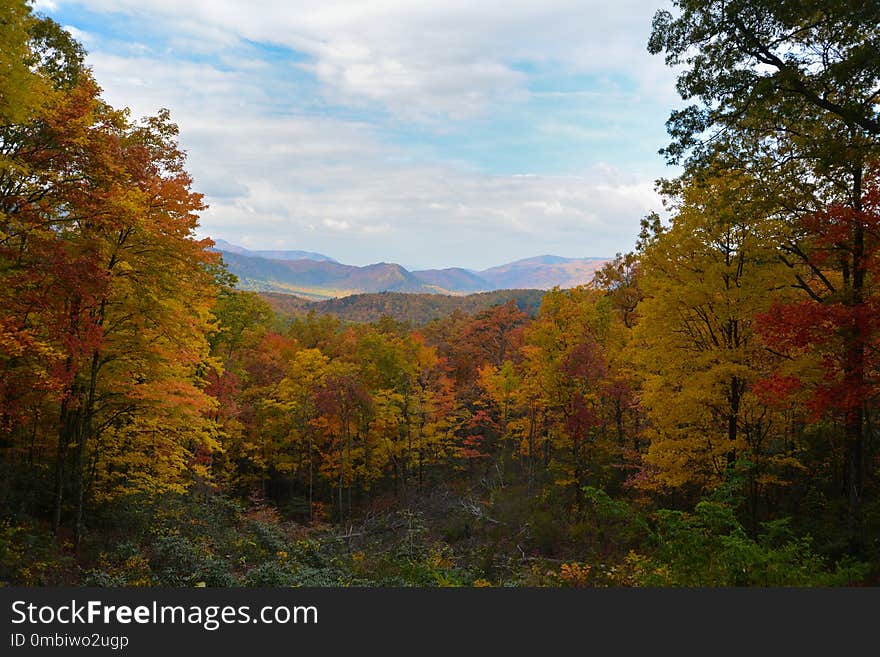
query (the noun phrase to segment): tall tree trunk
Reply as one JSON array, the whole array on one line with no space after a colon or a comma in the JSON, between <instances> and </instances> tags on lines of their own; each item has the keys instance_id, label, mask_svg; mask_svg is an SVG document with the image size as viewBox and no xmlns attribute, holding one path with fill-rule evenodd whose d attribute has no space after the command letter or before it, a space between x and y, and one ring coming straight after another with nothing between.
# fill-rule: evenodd
<instances>
[{"instance_id":1,"label":"tall tree trunk","mask_svg":"<svg viewBox=\"0 0 880 657\"><path fill-rule=\"evenodd\" d=\"M536 428L536 411L533 406L530 410L529 424L528 443L528 497L531 499L534 493L534 487L535 463L534 452L535 448L534 443Z\"/></svg>"},{"instance_id":2,"label":"tall tree trunk","mask_svg":"<svg viewBox=\"0 0 880 657\"><path fill-rule=\"evenodd\" d=\"M89 387L86 402L81 414L82 418L81 429L77 446L74 471L76 488L76 506L74 526L74 539L75 551L78 552L81 544L83 529L85 494L85 458L88 442L91 437L93 425L93 417L97 386L97 379L100 366L100 354L96 349L91 356ZM102 301L101 310L101 324L103 324L104 303Z\"/></svg>"},{"instance_id":3,"label":"tall tree trunk","mask_svg":"<svg viewBox=\"0 0 880 657\"><path fill-rule=\"evenodd\" d=\"M55 466L52 525L53 533L57 534L60 528L62 512L65 465L69 440L70 413L68 400L64 399L61 403Z\"/></svg>"},{"instance_id":4,"label":"tall tree trunk","mask_svg":"<svg viewBox=\"0 0 880 657\"><path fill-rule=\"evenodd\" d=\"M738 436L738 424L742 389L740 380L736 377L731 377L728 395L727 437L728 441L727 466L728 472L732 471L736 461L737 455L736 444Z\"/></svg>"},{"instance_id":5,"label":"tall tree trunk","mask_svg":"<svg viewBox=\"0 0 880 657\"><path fill-rule=\"evenodd\" d=\"M858 397L847 406L845 420L845 478L847 505L847 531L851 550L857 552L861 550L862 544L860 526L861 498L862 488L864 403L862 396L865 389L865 329L859 317L860 313L855 312L852 322L844 334L845 346L844 376L847 389ZM864 305L865 270L865 231L863 222L859 219L853 226L851 288L847 301L856 310ZM858 213L862 211L862 169L860 165L853 170L853 209Z\"/></svg>"},{"instance_id":6,"label":"tall tree trunk","mask_svg":"<svg viewBox=\"0 0 880 657\"><path fill-rule=\"evenodd\" d=\"M314 480L313 473L314 472L313 467L312 442L313 442L311 430L309 430L308 439L308 466L309 470L308 477L308 488L309 510L309 519L311 524L314 520L314 515L313 484Z\"/></svg>"},{"instance_id":7,"label":"tall tree trunk","mask_svg":"<svg viewBox=\"0 0 880 657\"><path fill-rule=\"evenodd\" d=\"M88 432L87 427L90 420L84 420L83 425L83 429L78 437L74 462L74 482L75 486L74 493L75 506L74 527L74 551L78 554L80 547L82 538L83 528L84 490L85 486L84 465Z\"/></svg>"}]
</instances>

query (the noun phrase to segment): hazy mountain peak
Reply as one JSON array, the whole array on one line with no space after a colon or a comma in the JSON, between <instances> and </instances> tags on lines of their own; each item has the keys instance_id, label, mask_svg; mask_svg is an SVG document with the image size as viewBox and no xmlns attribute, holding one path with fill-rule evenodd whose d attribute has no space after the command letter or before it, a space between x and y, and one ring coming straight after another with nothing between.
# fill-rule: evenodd
<instances>
[{"instance_id":1,"label":"hazy mountain peak","mask_svg":"<svg viewBox=\"0 0 880 657\"><path fill-rule=\"evenodd\" d=\"M212 238L214 245L213 250L230 252L233 253L247 253L247 249L218 238Z\"/></svg>"},{"instance_id":2,"label":"hazy mountain peak","mask_svg":"<svg viewBox=\"0 0 880 657\"><path fill-rule=\"evenodd\" d=\"M537 265L544 264L563 264L576 259L546 254L518 260L508 264L520 265L533 264Z\"/></svg>"},{"instance_id":3,"label":"hazy mountain peak","mask_svg":"<svg viewBox=\"0 0 880 657\"><path fill-rule=\"evenodd\" d=\"M222 239L215 238L214 250L242 255L259 257L268 259L289 261L296 260L309 260L323 262L338 262L330 257L319 253L299 250L252 250L233 244Z\"/></svg>"}]
</instances>

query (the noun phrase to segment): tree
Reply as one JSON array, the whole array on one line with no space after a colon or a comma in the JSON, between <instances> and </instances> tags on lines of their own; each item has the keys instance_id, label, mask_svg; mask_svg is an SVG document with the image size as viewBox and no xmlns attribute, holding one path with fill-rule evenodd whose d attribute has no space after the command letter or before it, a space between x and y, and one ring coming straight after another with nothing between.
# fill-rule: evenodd
<instances>
[{"instance_id":1,"label":"tree","mask_svg":"<svg viewBox=\"0 0 880 657\"><path fill-rule=\"evenodd\" d=\"M286 375L278 384L272 396L266 399L264 403L275 408L280 413L275 423L262 435L265 443L274 442L275 448L267 460L276 471L293 474L306 489L309 508L309 519L314 520L314 496L316 463L315 428L317 411L316 399L329 373L329 359L317 349L302 349L297 351L289 361Z\"/></svg>"},{"instance_id":2,"label":"tree","mask_svg":"<svg viewBox=\"0 0 880 657\"><path fill-rule=\"evenodd\" d=\"M65 348L58 344L57 336L64 333L69 319L53 286L57 285L74 295L87 294L102 284L101 271L88 251L61 241L59 231L72 221L68 205L87 169L95 170L95 143L89 140L89 128L95 117L97 87L89 77L78 73L83 68L81 47L51 21L32 16L25 2L4 3L0 23L0 149L0 302L5 310L0 317L0 366L4 375L0 384L0 428L10 430L47 398L58 394L65 384L64 369ZM86 144L82 149L71 149L70 144Z\"/></svg>"},{"instance_id":3,"label":"tree","mask_svg":"<svg viewBox=\"0 0 880 657\"><path fill-rule=\"evenodd\" d=\"M3 4L0 15L0 70L4 71L0 79L0 120L5 130L27 122L33 118L33 113L39 108L41 92L48 91L46 80L36 73L29 64L34 58L30 41L30 32L36 20L31 14L26 0L12 0Z\"/></svg>"},{"instance_id":4,"label":"tree","mask_svg":"<svg viewBox=\"0 0 880 657\"><path fill-rule=\"evenodd\" d=\"M626 328L630 329L634 327L638 320L637 308L643 297L638 284L638 275L639 267L637 254L631 252L623 255L619 254L611 261L606 263L601 269L597 271L590 285L604 291L611 301L613 307L619 314L621 320Z\"/></svg>"},{"instance_id":5,"label":"tree","mask_svg":"<svg viewBox=\"0 0 880 657\"><path fill-rule=\"evenodd\" d=\"M647 477L641 484L703 493L731 477L738 458L751 463L753 513L760 486L779 481L779 470L792 464L788 454L767 451L773 416L751 389L770 361L755 333L755 316L766 311L785 277L785 266L775 258L775 243L764 217L764 203L751 197L749 176L728 174L688 185L668 228L663 228L644 243L640 261L640 285L646 299L639 306L640 319L631 344L631 355L644 380L640 396L649 424L645 432L651 443L644 457Z\"/></svg>"},{"instance_id":6,"label":"tree","mask_svg":"<svg viewBox=\"0 0 880 657\"><path fill-rule=\"evenodd\" d=\"M88 296L73 294L70 298L71 336L86 336L78 359L68 359L70 382L62 402L62 443L77 444L73 470L76 501L75 525L77 540L82 532L86 461L90 459L113 471L126 490L154 493L186 487L192 475L207 479L208 472L194 455L216 451L219 447L207 415L213 402L204 392L199 374L207 360L214 286L208 266L217 256L205 250L210 243L193 238L203 197L190 189L191 179L184 169L184 156L176 144L177 129L165 112L131 126L120 113L112 112L89 135L97 151L91 155L106 170L92 169L80 197L73 194L70 208L74 221L60 234L69 244L82 245L98 265L100 286ZM125 461L139 453L156 467L136 468L137 476L110 455L114 440L129 443L115 452ZM112 486L104 486L105 494L111 494ZM93 463L91 472L101 472Z\"/></svg>"},{"instance_id":7,"label":"tree","mask_svg":"<svg viewBox=\"0 0 880 657\"><path fill-rule=\"evenodd\" d=\"M814 301L813 277L821 277L803 243L809 241L810 218L821 217L828 207L863 217L865 172L880 153L880 5L852 0L825 0L770 2L759 0L678 0L679 17L664 11L657 12L648 46L650 53L665 52L668 65L687 65L678 80L678 92L686 99L696 98L699 102L672 114L667 124L673 142L664 152L669 162L686 162L685 177L694 176L718 162L736 170L746 170L761 184L753 190L775 207L766 212L787 224L779 239L779 255L790 267L797 288ZM837 264L842 283L839 292L848 308L861 308L864 303L868 278L867 227L863 220L850 221ZM864 455L865 413L854 407L844 421L848 491L848 522L853 546L858 542L855 530L860 507L859 474ZM859 331L850 330L843 333L851 389L864 389L865 353ZM666 186L672 191L682 180Z\"/></svg>"},{"instance_id":8,"label":"tree","mask_svg":"<svg viewBox=\"0 0 880 657\"><path fill-rule=\"evenodd\" d=\"M218 448L207 413L213 402L202 390L214 287L209 269L215 256L205 250L209 243L192 237L203 202L191 185L176 138L177 130L165 110L137 125L101 100L98 86L83 65L83 48L55 23L28 15L26 4L6 3L0 33L9 80L16 89L3 97L11 104L2 110L0 174L0 401L4 432L18 446L28 429L31 456L37 443L56 439L51 517L57 530L70 509L76 545L81 541L90 489L97 500L135 492L157 493L179 489L208 476L206 455Z\"/></svg>"},{"instance_id":9,"label":"tree","mask_svg":"<svg viewBox=\"0 0 880 657\"><path fill-rule=\"evenodd\" d=\"M525 331L523 372L522 405L532 417L535 392L539 392L538 405L544 416L540 425L543 435L536 441L532 435L537 418L530 417L528 422L517 425L527 431L522 445L528 449L531 471L535 450L544 447L544 463L559 488L570 492L574 507L580 507L583 487L587 484L606 485L609 481L608 471L618 449L609 430L612 405L606 397L606 381L608 376L607 347L613 321L610 306L604 294L594 289L581 287L568 290L554 289L544 296L538 317Z\"/></svg>"},{"instance_id":10,"label":"tree","mask_svg":"<svg viewBox=\"0 0 880 657\"><path fill-rule=\"evenodd\" d=\"M790 240L782 245L786 263L796 272L796 286L802 294L799 298L776 298L771 309L760 317L760 329L768 346L785 359L765 383L766 389L782 399L797 391L806 391L813 419L830 416L842 424L845 432L844 485L848 503L847 526L854 548L862 542L860 511L865 473L863 428L869 408L876 406L880 392L876 355L880 340L880 205L880 171L874 167L868 169L858 202L851 204L836 204L801 219Z\"/></svg>"},{"instance_id":11,"label":"tree","mask_svg":"<svg viewBox=\"0 0 880 657\"><path fill-rule=\"evenodd\" d=\"M729 141L734 134L745 133L764 148L785 150L786 144L809 137L804 124L818 121L860 136L866 145L876 148L880 139L880 107L877 102L880 85L880 5L859 0L785 0L777 3L764 0L675 0L678 17L667 11L656 12L648 48L652 54L665 53L668 66L687 65L687 69L678 78L677 90L684 99L698 98L698 103L672 113L667 125L674 141L664 152L673 163L689 155L693 161L705 161L718 141Z\"/></svg>"}]
</instances>

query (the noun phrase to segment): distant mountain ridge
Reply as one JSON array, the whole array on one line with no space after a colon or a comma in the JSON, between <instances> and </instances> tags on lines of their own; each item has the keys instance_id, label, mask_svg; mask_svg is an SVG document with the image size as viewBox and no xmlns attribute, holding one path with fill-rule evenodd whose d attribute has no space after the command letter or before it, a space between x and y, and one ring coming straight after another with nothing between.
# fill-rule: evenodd
<instances>
[{"instance_id":1,"label":"distant mountain ridge","mask_svg":"<svg viewBox=\"0 0 880 657\"><path fill-rule=\"evenodd\" d=\"M461 268L453 267L449 268L428 270L413 270L412 274L425 283L436 287L440 289L462 293L471 293L492 290L488 282L477 273Z\"/></svg>"},{"instance_id":2,"label":"distant mountain ridge","mask_svg":"<svg viewBox=\"0 0 880 657\"><path fill-rule=\"evenodd\" d=\"M214 245L213 250L234 253L247 256L281 260L293 260L302 259L318 261L337 262L337 261L327 256L313 252L297 250L250 250L240 246L232 244L222 239L214 239Z\"/></svg>"},{"instance_id":3,"label":"distant mountain ridge","mask_svg":"<svg viewBox=\"0 0 880 657\"><path fill-rule=\"evenodd\" d=\"M507 289L531 289L546 290L556 286L567 288L588 283L598 269L609 260L604 258L566 258L549 254L516 261L481 271L474 271L458 267L410 271L398 264L381 262L361 267L343 264L323 254L303 251L253 251L218 239L213 249L220 252L230 272L238 276L240 288L266 292L277 292L296 295L306 299L317 300L344 297L356 294L388 292L459 295Z\"/></svg>"},{"instance_id":4,"label":"distant mountain ridge","mask_svg":"<svg viewBox=\"0 0 880 657\"><path fill-rule=\"evenodd\" d=\"M494 289L519 288L549 289L555 286L569 288L584 284L590 281L597 270L609 260L600 258L566 258L549 255L544 255L508 263L479 272L480 276L494 286Z\"/></svg>"}]
</instances>

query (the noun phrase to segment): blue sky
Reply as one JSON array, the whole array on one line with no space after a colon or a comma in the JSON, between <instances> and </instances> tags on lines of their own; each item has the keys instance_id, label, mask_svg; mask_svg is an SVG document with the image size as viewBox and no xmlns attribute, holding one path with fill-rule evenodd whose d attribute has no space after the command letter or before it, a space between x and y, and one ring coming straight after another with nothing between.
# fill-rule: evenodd
<instances>
[{"instance_id":1,"label":"blue sky","mask_svg":"<svg viewBox=\"0 0 880 657\"><path fill-rule=\"evenodd\" d=\"M179 126L197 191L205 192L210 207L202 214L201 233L250 247L316 250L353 265L389 260L410 267L463 266L478 269L533 255L606 256L632 248L641 216L662 206L652 187L657 177L673 175L656 151L668 142L664 125L671 109L681 104L674 91L674 73L645 51L653 14L664 2L625 0L613 3L584 0L447 0L443 2L251 0L38 0L34 6L69 29L88 48L88 60L107 100L142 117L166 106Z\"/></svg>"}]
</instances>

